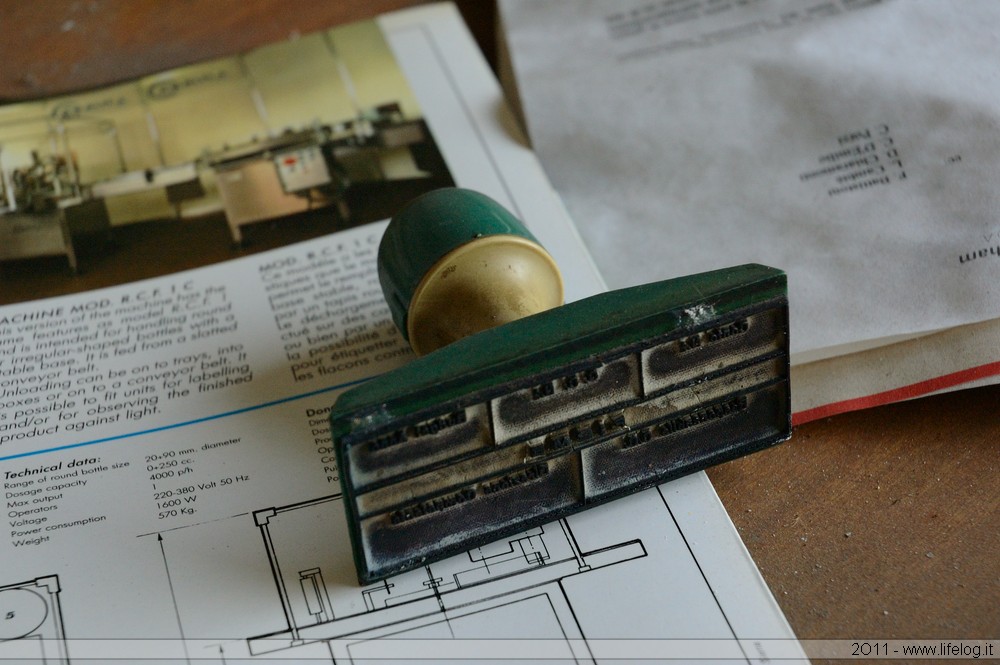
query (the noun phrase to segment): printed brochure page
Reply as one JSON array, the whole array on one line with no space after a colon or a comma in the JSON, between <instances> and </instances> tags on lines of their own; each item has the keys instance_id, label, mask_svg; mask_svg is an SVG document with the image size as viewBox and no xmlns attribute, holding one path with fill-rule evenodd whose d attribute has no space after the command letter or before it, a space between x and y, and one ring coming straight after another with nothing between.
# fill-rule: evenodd
<instances>
[{"instance_id":1,"label":"printed brochure page","mask_svg":"<svg viewBox=\"0 0 1000 665\"><path fill-rule=\"evenodd\" d=\"M135 160L126 144L124 173L95 175L79 195L108 205L114 232L123 189L133 194L165 174L195 169L204 191L183 200L177 224L215 191L219 224L235 237L257 233L258 225L226 190L278 170L283 185L305 181L320 214L340 217L339 231L217 264L71 295L0 307L0 466L5 522L0 545L0 661L68 663L99 659L220 663L289 660L337 663L377 659L534 659L562 662L613 662L617 659L705 654L720 662L766 662L777 650L801 659L799 646L702 472L374 584L360 587L354 570L327 416L339 392L409 361L413 353L391 323L376 275L376 252L385 221L365 218L365 203L351 191L413 192L421 177L428 188L448 182L485 192L518 214L559 261L573 301L604 288L563 209L512 124L496 84L452 6L431 6L347 30L381 30L391 73L352 65L349 33L330 30L342 66L362 103L368 80L396 77L397 104L372 121L364 103L347 105L345 120L298 118L271 93L259 95L273 123L300 123L271 142L309 127L308 139L289 148L254 151L251 136L241 153L206 134L186 138L198 150L229 154L182 163L184 144L164 138L172 125L156 115L166 162L149 177L128 175ZM232 76L171 77L169 72L155 79L160 94L195 95L195 79L225 95ZM308 163L318 155L344 167L335 187ZM283 209L262 223L280 233L296 220ZM129 96L109 111L121 122L135 105ZM88 169L84 139L71 137L79 148L76 170ZM25 150L24 169L51 156ZM246 67L264 67L268 60L259 53L246 56ZM149 100L138 113L167 113ZM360 159L372 159L383 168L363 170Z\"/></svg>"}]
</instances>

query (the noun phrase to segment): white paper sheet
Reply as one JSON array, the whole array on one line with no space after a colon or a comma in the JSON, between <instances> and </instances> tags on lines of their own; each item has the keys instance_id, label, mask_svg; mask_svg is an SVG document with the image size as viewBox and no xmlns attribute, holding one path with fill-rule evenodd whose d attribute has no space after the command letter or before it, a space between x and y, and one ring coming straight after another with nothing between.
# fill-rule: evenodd
<instances>
[{"instance_id":1,"label":"white paper sheet","mask_svg":"<svg viewBox=\"0 0 1000 665\"><path fill-rule=\"evenodd\" d=\"M0 473L8 531L0 540L0 659L65 664L84 660L213 663L295 661L346 663L373 657L400 660L547 658L546 662L616 662L617 658L709 653L707 662L766 662L773 646L800 658L802 651L702 473L365 588L357 586L326 417L337 392L406 361L408 350L392 328L375 276L375 249L384 225L377 223L224 264L76 296L0 307ZM498 88L452 7L433 7L386 17L380 22L459 185L479 189L517 211L558 259L575 298L600 290L601 281L533 157L510 127ZM350 306L339 312L326 300L350 293ZM347 329L364 319L364 329L352 344Z\"/></svg>"},{"instance_id":2,"label":"white paper sheet","mask_svg":"<svg viewBox=\"0 0 1000 665\"><path fill-rule=\"evenodd\" d=\"M533 145L612 288L750 261L782 267L789 275L793 352L810 352L882 338L928 332L995 318L1000 314L997 274L1000 267L1000 192L994 182L1000 149L1000 86L997 78L995 33L1000 21L1000 6L990 2L941 2L937 0L836 1L796 0L625 0L614 3L572 0L502 0L502 17Z\"/></svg>"}]
</instances>

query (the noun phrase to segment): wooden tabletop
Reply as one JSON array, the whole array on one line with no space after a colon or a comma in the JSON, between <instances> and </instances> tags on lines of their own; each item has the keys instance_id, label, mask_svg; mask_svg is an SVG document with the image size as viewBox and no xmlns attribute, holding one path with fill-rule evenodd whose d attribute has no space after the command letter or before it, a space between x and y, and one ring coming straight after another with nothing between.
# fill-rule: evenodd
<instances>
[{"instance_id":1,"label":"wooden tabletop","mask_svg":"<svg viewBox=\"0 0 1000 665\"><path fill-rule=\"evenodd\" d=\"M790 443L712 469L709 474L754 558L796 633L802 638L953 639L1000 639L1000 386L941 395L834 417L797 427ZM0 7L0 100L26 99L87 88L234 52L420 2L413 0L371 0L348 2L315 2L311 0L206 0L196 3L155 0L49 0L44 3L3 3ZM457 3L484 51L494 61L495 9L492 2L467 1Z\"/></svg>"}]
</instances>

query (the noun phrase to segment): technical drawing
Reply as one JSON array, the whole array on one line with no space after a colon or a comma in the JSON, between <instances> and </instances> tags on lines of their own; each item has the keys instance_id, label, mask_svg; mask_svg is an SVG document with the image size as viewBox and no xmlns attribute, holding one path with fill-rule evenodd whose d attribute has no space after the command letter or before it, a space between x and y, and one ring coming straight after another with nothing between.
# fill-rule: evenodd
<instances>
[{"instance_id":1,"label":"technical drawing","mask_svg":"<svg viewBox=\"0 0 1000 665\"><path fill-rule=\"evenodd\" d=\"M0 660L4 660L5 645L12 645L16 642L16 651L21 659L43 664L65 665L69 663L65 640L61 607L59 598L60 588L58 576L53 575L10 585L0 586ZM28 657L24 649L26 644L30 653Z\"/></svg>"},{"instance_id":2,"label":"technical drawing","mask_svg":"<svg viewBox=\"0 0 1000 665\"><path fill-rule=\"evenodd\" d=\"M704 639L740 640L711 582L705 575L663 489L658 487L527 531L375 583L359 585L340 494L284 503L256 511L239 510L246 497L229 504L230 515L148 534L157 540L146 549L170 570L171 584L162 578L161 596L173 604L171 617L189 658L216 663L298 661L342 665L366 662L437 662L447 652L466 662L517 658L517 649L544 648L546 663L592 663L610 656L611 640L685 639L695 634ZM698 519L699 507L679 502L685 520Z\"/></svg>"},{"instance_id":3,"label":"technical drawing","mask_svg":"<svg viewBox=\"0 0 1000 665\"><path fill-rule=\"evenodd\" d=\"M363 657L371 640L388 636L420 638L565 638L567 662L594 662L589 653L574 653L583 637L561 582L567 577L647 556L645 546L637 539L608 545L592 551L582 551L567 521L560 520L368 586L358 587L340 494L287 506L256 511L253 517L261 532L286 623L279 630L247 639L248 650L253 656L325 642L334 662L350 662ZM496 634L500 626L508 633Z\"/></svg>"}]
</instances>

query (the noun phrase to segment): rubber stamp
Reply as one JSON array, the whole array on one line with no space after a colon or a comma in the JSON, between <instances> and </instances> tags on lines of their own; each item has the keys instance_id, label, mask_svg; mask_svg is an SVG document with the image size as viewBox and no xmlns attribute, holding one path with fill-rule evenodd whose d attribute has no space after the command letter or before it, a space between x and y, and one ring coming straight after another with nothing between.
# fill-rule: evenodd
<instances>
[{"instance_id":1,"label":"rubber stamp","mask_svg":"<svg viewBox=\"0 0 1000 665\"><path fill-rule=\"evenodd\" d=\"M331 426L359 581L374 581L786 440L792 434L790 421L787 282L783 271L760 265L744 265L610 292L562 305L562 283L554 261L520 222L488 197L465 190L444 188L418 198L391 220L379 250L380 280L395 321L421 358L341 394L331 413Z\"/></svg>"}]
</instances>

